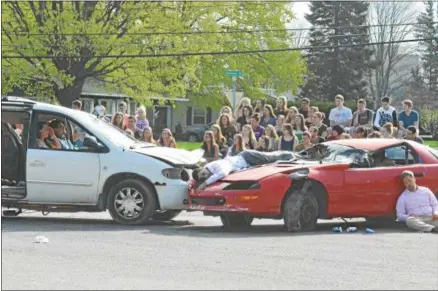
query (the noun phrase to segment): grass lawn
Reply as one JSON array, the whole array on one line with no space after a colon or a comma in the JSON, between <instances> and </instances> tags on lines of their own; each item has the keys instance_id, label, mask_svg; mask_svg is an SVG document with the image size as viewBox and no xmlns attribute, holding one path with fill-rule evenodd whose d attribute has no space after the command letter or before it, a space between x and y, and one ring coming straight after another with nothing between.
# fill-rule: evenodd
<instances>
[{"instance_id":1,"label":"grass lawn","mask_svg":"<svg viewBox=\"0 0 438 291\"><path fill-rule=\"evenodd\" d=\"M429 146L434 148L438 148L438 141L425 141L425 144Z\"/></svg>"},{"instance_id":2,"label":"grass lawn","mask_svg":"<svg viewBox=\"0 0 438 291\"><path fill-rule=\"evenodd\" d=\"M188 142L178 141L177 141L177 148L179 148L191 151L192 150L199 149L201 147L201 143Z\"/></svg>"}]
</instances>

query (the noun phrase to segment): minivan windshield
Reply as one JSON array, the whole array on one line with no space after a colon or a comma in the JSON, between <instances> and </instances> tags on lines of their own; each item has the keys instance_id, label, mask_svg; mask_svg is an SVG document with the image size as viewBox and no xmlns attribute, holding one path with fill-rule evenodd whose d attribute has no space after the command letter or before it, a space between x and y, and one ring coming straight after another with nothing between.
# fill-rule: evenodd
<instances>
[{"instance_id":1,"label":"minivan windshield","mask_svg":"<svg viewBox=\"0 0 438 291\"><path fill-rule=\"evenodd\" d=\"M93 115L88 113L82 112L77 112L79 121L83 122L85 126L89 127L89 130L101 136L109 141L115 145L125 148L131 148L140 143L144 146L155 146L152 144L138 141L133 137L127 133L122 130L103 120L99 119Z\"/></svg>"}]
</instances>

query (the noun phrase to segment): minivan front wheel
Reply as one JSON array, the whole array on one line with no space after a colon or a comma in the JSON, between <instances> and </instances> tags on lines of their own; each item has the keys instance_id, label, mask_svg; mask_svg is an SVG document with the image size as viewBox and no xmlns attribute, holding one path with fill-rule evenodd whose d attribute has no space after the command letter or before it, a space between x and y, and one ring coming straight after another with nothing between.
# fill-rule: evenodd
<instances>
[{"instance_id":1,"label":"minivan front wheel","mask_svg":"<svg viewBox=\"0 0 438 291\"><path fill-rule=\"evenodd\" d=\"M153 188L142 181L134 179L128 179L120 182L111 188L108 197L107 206L110 214L117 223L131 225L141 224L147 221L155 213L157 206L157 202L154 195Z\"/></svg>"}]
</instances>

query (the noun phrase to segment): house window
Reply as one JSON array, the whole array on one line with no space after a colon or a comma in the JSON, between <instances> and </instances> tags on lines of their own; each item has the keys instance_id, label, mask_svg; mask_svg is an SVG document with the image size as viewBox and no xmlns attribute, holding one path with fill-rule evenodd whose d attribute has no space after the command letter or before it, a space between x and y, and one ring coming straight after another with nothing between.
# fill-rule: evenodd
<instances>
[{"instance_id":1,"label":"house window","mask_svg":"<svg viewBox=\"0 0 438 291\"><path fill-rule=\"evenodd\" d=\"M128 114L136 116L134 115L136 115L137 103L135 101L131 101L130 103L129 101L129 107Z\"/></svg>"},{"instance_id":2,"label":"house window","mask_svg":"<svg viewBox=\"0 0 438 291\"><path fill-rule=\"evenodd\" d=\"M193 111L193 124L206 124L206 111L204 108L200 109L199 108L195 108Z\"/></svg>"}]
</instances>

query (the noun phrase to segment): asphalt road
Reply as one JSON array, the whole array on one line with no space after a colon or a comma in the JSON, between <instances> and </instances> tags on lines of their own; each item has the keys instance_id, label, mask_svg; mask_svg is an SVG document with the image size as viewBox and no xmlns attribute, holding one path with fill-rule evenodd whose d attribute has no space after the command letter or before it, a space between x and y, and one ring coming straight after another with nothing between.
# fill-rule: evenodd
<instances>
[{"instance_id":1,"label":"asphalt road","mask_svg":"<svg viewBox=\"0 0 438 291\"><path fill-rule=\"evenodd\" d=\"M340 223L322 222L314 233L292 234L284 232L280 221L257 221L251 230L238 233L229 233L220 228L220 219L205 217L198 213L182 214L173 222L132 227L115 225L106 213L98 214L50 214L45 218L40 214L24 214L16 218L2 218L2 289L185 289L378 289L438 289L438 235L408 232L403 226L387 228L375 228L375 234L353 233L332 233L331 228ZM47 236L49 243L35 243L35 236ZM366 226L363 222L358 224L362 228Z\"/></svg>"}]
</instances>

